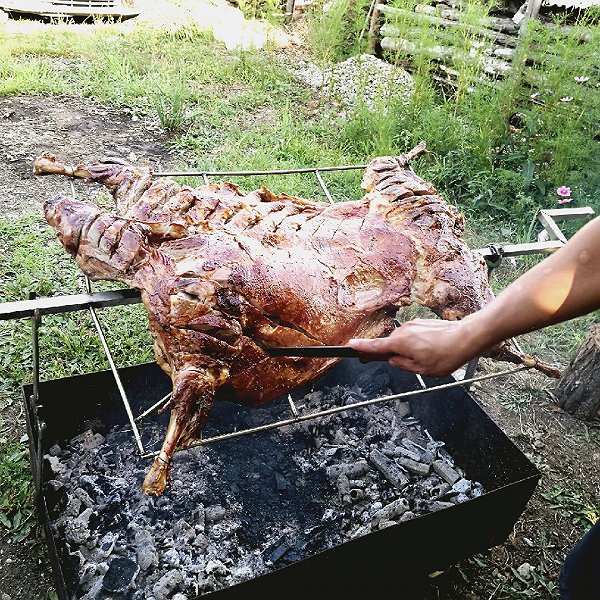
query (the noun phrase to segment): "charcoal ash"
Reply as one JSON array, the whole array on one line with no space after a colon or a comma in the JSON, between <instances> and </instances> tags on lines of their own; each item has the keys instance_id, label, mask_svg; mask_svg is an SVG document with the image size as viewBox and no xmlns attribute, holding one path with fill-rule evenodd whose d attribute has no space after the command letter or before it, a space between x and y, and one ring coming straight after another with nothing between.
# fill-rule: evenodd
<instances>
[{"instance_id":1,"label":"charcoal ash","mask_svg":"<svg viewBox=\"0 0 600 600\"><path fill-rule=\"evenodd\" d=\"M148 497L140 489L149 463L138 458L131 431L124 426L100 433L87 431L59 446L53 446L46 458L55 478L46 484L59 499L51 515L54 537L63 540L75 566L79 598L154 599L191 598L234 585L354 539L428 513L451 507L483 494L483 485L470 480L445 449L443 441L433 439L412 414L407 401L395 401L214 445L182 451L176 455L172 471L173 481L162 498ZM309 393L295 402L301 412L315 412L391 393L388 380L383 377ZM234 414L220 430L252 427L290 416L285 402ZM140 429L147 448L152 441L159 446L165 426L149 419Z\"/></svg>"}]
</instances>

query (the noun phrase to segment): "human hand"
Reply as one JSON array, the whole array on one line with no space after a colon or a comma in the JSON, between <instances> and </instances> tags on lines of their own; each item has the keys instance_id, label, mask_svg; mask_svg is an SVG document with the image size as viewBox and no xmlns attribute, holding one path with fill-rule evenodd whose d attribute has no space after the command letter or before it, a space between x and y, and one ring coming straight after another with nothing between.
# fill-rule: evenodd
<instances>
[{"instance_id":1,"label":"human hand","mask_svg":"<svg viewBox=\"0 0 600 600\"><path fill-rule=\"evenodd\" d=\"M474 356L477 350L471 343L469 337L469 328L465 326L463 321L450 321L431 319L416 319L402 325L386 338L370 339L354 339L349 341L350 346L363 353L373 355L392 355L388 360L389 365L424 375L438 377L448 375L461 366Z\"/></svg>"}]
</instances>

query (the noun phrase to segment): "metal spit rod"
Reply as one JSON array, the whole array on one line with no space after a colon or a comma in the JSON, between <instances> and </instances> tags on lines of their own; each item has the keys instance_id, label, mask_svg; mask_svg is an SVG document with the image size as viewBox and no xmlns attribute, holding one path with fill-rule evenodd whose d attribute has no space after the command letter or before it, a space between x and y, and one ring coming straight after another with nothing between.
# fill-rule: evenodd
<instances>
[{"instance_id":1,"label":"metal spit rod","mask_svg":"<svg viewBox=\"0 0 600 600\"><path fill-rule=\"evenodd\" d=\"M226 433L200 440L189 445L186 449L202 446L279 428L301 422L333 415L348 411L367 407L373 405L402 399L435 391L444 390L471 384L475 382L491 379L497 377L510 375L531 368L523 365L518 367L465 380L461 380L428 388L422 388L397 394L372 399L332 408L315 413L294 416L290 419L286 419L248 429ZM158 455L159 451L144 454L141 458L152 458Z\"/></svg>"},{"instance_id":2,"label":"metal spit rod","mask_svg":"<svg viewBox=\"0 0 600 600\"><path fill-rule=\"evenodd\" d=\"M157 172L153 174L157 177L183 177L187 176L192 177L201 177L242 176L273 175L301 174L302 173L313 173L317 170L322 172L325 171L337 171L366 169L368 165L345 165L341 166L334 166L312 167L291 169L269 170L241 171L195 171L173 172Z\"/></svg>"}]
</instances>

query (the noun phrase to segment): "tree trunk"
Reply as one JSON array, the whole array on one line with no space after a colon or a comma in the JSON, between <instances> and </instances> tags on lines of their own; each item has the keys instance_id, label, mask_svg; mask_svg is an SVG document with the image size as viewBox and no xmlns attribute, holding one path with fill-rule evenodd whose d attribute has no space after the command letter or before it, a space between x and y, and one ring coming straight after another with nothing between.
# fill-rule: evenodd
<instances>
[{"instance_id":1,"label":"tree trunk","mask_svg":"<svg viewBox=\"0 0 600 600\"><path fill-rule=\"evenodd\" d=\"M563 374L554 392L560 406L567 412L581 419L588 419L600 416L600 324L595 324L592 328L589 336Z\"/></svg>"}]
</instances>

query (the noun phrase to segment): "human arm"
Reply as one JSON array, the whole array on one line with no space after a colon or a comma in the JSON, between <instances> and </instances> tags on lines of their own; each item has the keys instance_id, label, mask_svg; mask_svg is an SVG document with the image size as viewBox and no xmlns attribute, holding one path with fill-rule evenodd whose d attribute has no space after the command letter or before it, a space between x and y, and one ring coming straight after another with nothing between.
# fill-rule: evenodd
<instances>
[{"instance_id":1,"label":"human arm","mask_svg":"<svg viewBox=\"0 0 600 600\"><path fill-rule=\"evenodd\" d=\"M600 307L600 216L587 224L562 248L520 277L484 308L460 321L450 321L417 319L404 324L388 337L374 340L351 340L350 345L359 351L371 354L393 354L389 361L393 366L431 376L447 375L474 357L492 348L503 340L586 314Z\"/></svg>"}]
</instances>

